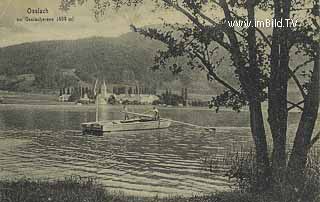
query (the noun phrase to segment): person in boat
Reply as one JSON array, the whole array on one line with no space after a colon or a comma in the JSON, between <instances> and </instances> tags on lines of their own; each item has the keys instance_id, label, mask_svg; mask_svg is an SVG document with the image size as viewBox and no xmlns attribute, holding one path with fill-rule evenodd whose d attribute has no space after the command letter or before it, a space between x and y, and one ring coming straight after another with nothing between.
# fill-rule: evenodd
<instances>
[{"instance_id":1,"label":"person in boat","mask_svg":"<svg viewBox=\"0 0 320 202\"><path fill-rule=\"evenodd\" d=\"M129 119L128 110L127 106L125 105L123 105L124 119L124 120L128 120Z\"/></svg>"},{"instance_id":2,"label":"person in boat","mask_svg":"<svg viewBox=\"0 0 320 202\"><path fill-rule=\"evenodd\" d=\"M155 120L160 120L160 115L159 110L155 107L153 107L153 109L145 113L151 113L149 112L153 113L152 119Z\"/></svg>"},{"instance_id":3,"label":"person in boat","mask_svg":"<svg viewBox=\"0 0 320 202\"><path fill-rule=\"evenodd\" d=\"M154 119L156 120L160 120L160 115L159 110L155 107L153 107L153 110L152 110L154 114Z\"/></svg>"}]
</instances>

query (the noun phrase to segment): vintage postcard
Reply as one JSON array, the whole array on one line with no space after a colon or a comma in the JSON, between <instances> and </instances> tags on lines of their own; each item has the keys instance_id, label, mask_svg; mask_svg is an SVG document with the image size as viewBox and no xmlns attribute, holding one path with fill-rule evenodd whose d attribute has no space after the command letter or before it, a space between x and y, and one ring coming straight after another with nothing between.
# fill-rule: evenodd
<instances>
[{"instance_id":1,"label":"vintage postcard","mask_svg":"<svg viewBox=\"0 0 320 202\"><path fill-rule=\"evenodd\" d=\"M320 202L320 124L319 120L320 6L320 0L82 0L0 0L0 202L141 202L153 201L162 202L203 201L226 202L244 201L249 202Z\"/></svg>"}]
</instances>

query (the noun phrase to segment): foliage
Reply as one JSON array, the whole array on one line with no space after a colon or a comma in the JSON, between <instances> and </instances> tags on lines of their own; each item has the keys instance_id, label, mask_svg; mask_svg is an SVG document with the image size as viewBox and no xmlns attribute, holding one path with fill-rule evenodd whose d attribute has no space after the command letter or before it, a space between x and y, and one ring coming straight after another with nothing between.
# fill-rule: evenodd
<instances>
[{"instance_id":1,"label":"foliage","mask_svg":"<svg viewBox=\"0 0 320 202\"><path fill-rule=\"evenodd\" d=\"M218 112L220 106L223 106L230 107L235 111L240 112L240 109L248 104L246 100L244 99L244 95L242 94L235 94L229 91L225 91L225 92L215 97L213 97L212 101L211 101L209 106L210 108L214 107L216 108L216 112Z\"/></svg>"},{"instance_id":2,"label":"foliage","mask_svg":"<svg viewBox=\"0 0 320 202\"><path fill-rule=\"evenodd\" d=\"M74 102L78 101L81 95L80 94L80 89L79 88L75 88L71 94L68 101L70 102Z\"/></svg>"},{"instance_id":3,"label":"foliage","mask_svg":"<svg viewBox=\"0 0 320 202\"><path fill-rule=\"evenodd\" d=\"M164 104L168 105L177 106L180 104L184 104L183 103L184 100L183 100L182 96L178 95L172 93L167 90L167 92L162 94L161 93L160 100L153 103L154 105L159 104Z\"/></svg>"},{"instance_id":4,"label":"foliage","mask_svg":"<svg viewBox=\"0 0 320 202\"><path fill-rule=\"evenodd\" d=\"M320 162L319 147L315 148L308 154L308 162L304 172L304 179L300 188L298 189L292 181L282 181L282 179L277 179L275 185L266 189L261 192L257 191L257 170L256 155L253 148L249 148L241 147L240 150L228 153L221 158L221 156L216 156L216 154L206 153L203 155L201 160L203 168L211 172L216 167L214 166L224 164L229 168L224 175L229 178L231 186L240 199L241 194L246 197L251 196L254 200L258 201L260 200L268 202L270 201L275 202L296 202L300 201L317 202L320 198ZM289 158L289 154L287 154L287 158ZM252 200L246 199L250 202Z\"/></svg>"},{"instance_id":5,"label":"foliage","mask_svg":"<svg viewBox=\"0 0 320 202\"><path fill-rule=\"evenodd\" d=\"M7 202L73 202L85 201L96 202L102 202L107 201L107 196L103 187L99 184L92 178L84 178L73 176L65 178L64 180L35 180L27 178L24 178L16 180L0 180L0 201Z\"/></svg>"},{"instance_id":6,"label":"foliage","mask_svg":"<svg viewBox=\"0 0 320 202\"><path fill-rule=\"evenodd\" d=\"M110 95L110 96L107 101L108 104L113 104L111 105L116 104L116 99L114 95Z\"/></svg>"},{"instance_id":7,"label":"foliage","mask_svg":"<svg viewBox=\"0 0 320 202\"><path fill-rule=\"evenodd\" d=\"M320 193L320 171L320 167L319 154L315 152L313 155L309 155L309 160L305 170L304 171L304 177L303 184L300 189L296 187L294 182L289 181L291 180L273 179L277 181L272 188L264 190L266 196L270 197L269 201L288 201L292 202L305 201L315 202L319 199ZM236 186L240 192L249 193L254 193L257 186L255 153L251 150L246 152L244 151L236 153L227 158L229 163L231 167L227 174L230 179L236 179Z\"/></svg>"}]
</instances>

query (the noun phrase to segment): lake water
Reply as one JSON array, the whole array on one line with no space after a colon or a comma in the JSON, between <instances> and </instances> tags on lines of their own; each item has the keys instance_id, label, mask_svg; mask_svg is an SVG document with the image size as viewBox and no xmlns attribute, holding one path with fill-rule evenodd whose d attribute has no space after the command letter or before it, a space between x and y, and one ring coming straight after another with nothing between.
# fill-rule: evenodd
<instances>
[{"instance_id":1,"label":"lake water","mask_svg":"<svg viewBox=\"0 0 320 202\"><path fill-rule=\"evenodd\" d=\"M212 110L184 108L168 108L160 109L161 116L177 120L200 125L217 127L217 131L213 132L187 126L174 124L171 128L162 130L131 132L122 132L106 134L102 137L90 136L82 136L79 123L95 120L95 110L94 106L55 105L49 106L21 105L0 105L0 178L17 178L25 176L35 178L61 178L72 175L78 175L84 177L94 177L109 189L122 191L128 194L148 196L187 195L208 193L229 188L230 183L224 175L228 166L221 161L226 153L238 150L243 147L249 148L252 144L251 135L248 127L249 123L248 111L239 113L228 111L216 113ZM100 119L120 119L124 116L118 112L122 108L113 106L100 109ZM209 171L203 163L203 159L208 155L214 155L216 165ZM294 130L295 124L299 117L299 113L290 113L290 130ZM152 106L135 106L128 109L137 112L143 112Z\"/></svg>"}]
</instances>

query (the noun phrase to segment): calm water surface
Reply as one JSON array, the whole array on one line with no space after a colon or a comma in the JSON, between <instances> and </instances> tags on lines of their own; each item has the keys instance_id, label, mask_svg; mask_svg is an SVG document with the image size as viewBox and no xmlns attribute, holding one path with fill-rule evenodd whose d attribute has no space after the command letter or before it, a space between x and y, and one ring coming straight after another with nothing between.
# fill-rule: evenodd
<instances>
[{"instance_id":1,"label":"calm water surface","mask_svg":"<svg viewBox=\"0 0 320 202\"><path fill-rule=\"evenodd\" d=\"M23 105L0 105L0 177L10 177L61 178L65 176L77 175L96 178L108 188L124 192L129 194L151 196L157 195L162 196L177 194L182 195L188 195L202 193L209 193L213 191L228 189L230 181L224 176L227 166L218 161L228 152L237 150L241 147L250 147L252 143L248 123L248 113L222 112L218 114L212 111L201 109L160 109L161 116L200 125L217 127L216 133L181 125L174 125L168 129L138 132L122 132L106 134L102 137L88 136L81 136L80 122L93 121L95 118L95 110L93 106L45 106ZM100 109L100 118L105 119L121 119L120 107L107 107ZM213 155L216 160L216 164L210 171L203 165L203 158L208 154ZM142 112L151 107L137 107L128 108L137 112ZM298 119L299 114L291 114L292 123Z\"/></svg>"}]
</instances>

